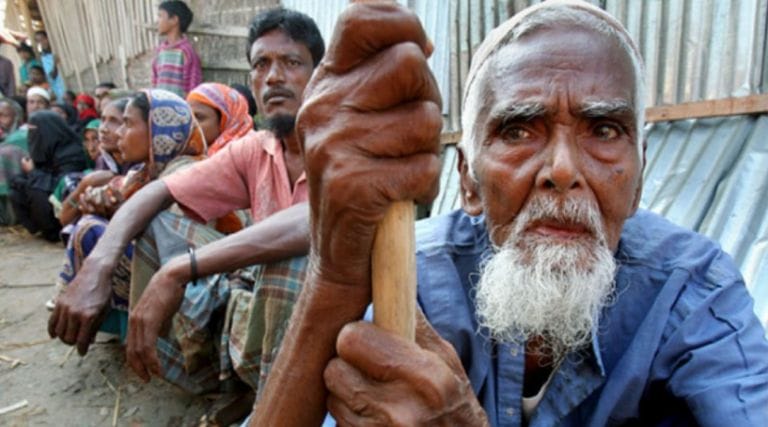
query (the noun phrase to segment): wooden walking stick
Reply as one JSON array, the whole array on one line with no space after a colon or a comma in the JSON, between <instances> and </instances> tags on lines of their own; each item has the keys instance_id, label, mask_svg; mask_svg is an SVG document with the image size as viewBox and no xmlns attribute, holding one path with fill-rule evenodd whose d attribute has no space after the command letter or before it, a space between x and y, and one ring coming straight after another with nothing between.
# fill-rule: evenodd
<instances>
[{"instance_id":1,"label":"wooden walking stick","mask_svg":"<svg viewBox=\"0 0 768 427\"><path fill-rule=\"evenodd\" d=\"M416 284L414 218L414 203L410 201L396 201L389 207L383 219L378 226L374 242L372 257L372 290L375 324L412 341L415 337Z\"/></svg>"}]
</instances>

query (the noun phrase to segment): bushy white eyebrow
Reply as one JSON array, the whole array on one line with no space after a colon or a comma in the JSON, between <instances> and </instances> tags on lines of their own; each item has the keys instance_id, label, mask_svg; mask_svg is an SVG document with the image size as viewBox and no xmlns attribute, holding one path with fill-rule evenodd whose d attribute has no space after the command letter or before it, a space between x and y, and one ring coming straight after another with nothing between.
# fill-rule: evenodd
<instances>
[{"instance_id":1,"label":"bushy white eyebrow","mask_svg":"<svg viewBox=\"0 0 768 427\"><path fill-rule=\"evenodd\" d=\"M625 100L601 100L597 101L584 101L578 110L580 114L586 117L610 117L624 115L630 115L634 116L635 112L632 104Z\"/></svg>"},{"instance_id":2,"label":"bushy white eyebrow","mask_svg":"<svg viewBox=\"0 0 768 427\"><path fill-rule=\"evenodd\" d=\"M546 107L541 103L537 102L522 102L505 105L491 112L490 117L490 122L495 123L503 121L515 121L519 120L524 121L528 121L540 116L544 115L547 111Z\"/></svg>"}]
</instances>

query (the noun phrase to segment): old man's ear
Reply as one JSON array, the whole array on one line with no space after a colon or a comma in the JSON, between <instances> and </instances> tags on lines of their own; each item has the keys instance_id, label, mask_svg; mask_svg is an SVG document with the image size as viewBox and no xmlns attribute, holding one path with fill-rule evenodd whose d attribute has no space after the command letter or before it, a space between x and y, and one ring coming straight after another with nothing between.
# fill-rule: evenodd
<instances>
[{"instance_id":1,"label":"old man's ear","mask_svg":"<svg viewBox=\"0 0 768 427\"><path fill-rule=\"evenodd\" d=\"M460 179L462 207L467 214L475 216L481 214L483 210L480 196L478 190L478 185L476 180L470 172L468 163L462 149L458 147L458 154L459 156L457 168L460 175Z\"/></svg>"}]
</instances>

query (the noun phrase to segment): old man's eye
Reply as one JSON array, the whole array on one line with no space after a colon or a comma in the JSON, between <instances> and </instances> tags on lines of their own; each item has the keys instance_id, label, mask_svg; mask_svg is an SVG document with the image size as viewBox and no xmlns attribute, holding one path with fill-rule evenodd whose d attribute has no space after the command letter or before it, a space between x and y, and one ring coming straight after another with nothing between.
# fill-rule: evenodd
<instances>
[{"instance_id":1,"label":"old man's eye","mask_svg":"<svg viewBox=\"0 0 768 427\"><path fill-rule=\"evenodd\" d=\"M502 135L505 140L512 141L518 141L527 139L531 137L532 133L526 129L522 127L518 126L510 126L502 130Z\"/></svg>"},{"instance_id":2,"label":"old man's eye","mask_svg":"<svg viewBox=\"0 0 768 427\"><path fill-rule=\"evenodd\" d=\"M618 126L609 124L600 124L594 128L594 135L600 139L605 140L612 140L618 138L621 134L621 130Z\"/></svg>"}]
</instances>

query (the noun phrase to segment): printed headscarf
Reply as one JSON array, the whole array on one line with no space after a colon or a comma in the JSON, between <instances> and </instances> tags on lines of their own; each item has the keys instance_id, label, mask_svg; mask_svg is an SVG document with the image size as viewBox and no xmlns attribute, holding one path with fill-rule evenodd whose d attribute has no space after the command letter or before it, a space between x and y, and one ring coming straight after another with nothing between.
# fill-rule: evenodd
<instances>
[{"instance_id":1,"label":"printed headscarf","mask_svg":"<svg viewBox=\"0 0 768 427\"><path fill-rule=\"evenodd\" d=\"M187 101L197 101L218 111L221 117L220 126L220 134L215 141L209 142L207 155L211 156L223 148L231 141L245 136L253 127L253 121L248 112L248 101L236 90L221 83L203 83L195 88L187 97Z\"/></svg>"},{"instance_id":2,"label":"printed headscarf","mask_svg":"<svg viewBox=\"0 0 768 427\"><path fill-rule=\"evenodd\" d=\"M149 120L148 126L150 130L149 169L153 179L157 177L164 170L168 163L179 155L186 154L197 156L205 153L205 144L202 132L192 113L191 109L185 100L173 93L162 89L152 89L145 91L150 103Z\"/></svg>"},{"instance_id":3,"label":"printed headscarf","mask_svg":"<svg viewBox=\"0 0 768 427\"><path fill-rule=\"evenodd\" d=\"M155 179L168 167L169 163L181 155L202 156L205 151L205 144L202 132L192 113L188 104L178 95L162 89L153 89L144 91L149 101L148 125L150 142L149 147L149 159L124 177L111 184L113 190L117 190L122 198L126 199L139 189L149 182Z\"/></svg>"}]
</instances>

